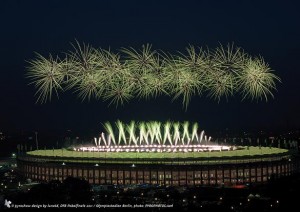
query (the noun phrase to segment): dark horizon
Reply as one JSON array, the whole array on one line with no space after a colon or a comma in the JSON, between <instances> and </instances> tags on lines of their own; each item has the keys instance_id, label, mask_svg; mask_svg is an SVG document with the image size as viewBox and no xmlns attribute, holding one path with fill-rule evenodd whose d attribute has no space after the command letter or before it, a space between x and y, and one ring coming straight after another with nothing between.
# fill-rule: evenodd
<instances>
[{"instance_id":1,"label":"dark horizon","mask_svg":"<svg viewBox=\"0 0 300 212\"><path fill-rule=\"evenodd\" d=\"M0 10L1 25L3 30L0 36L1 43L0 80L0 131L7 132L34 131L44 132L51 131L65 131L69 129L75 132L87 132L101 130L101 123L108 121L114 122L119 119L127 123L131 120L142 121L154 120L163 121L169 120L198 122L201 129L208 131L218 131L227 129L242 131L264 130L273 131L280 131L300 128L300 106L298 61L300 46L299 36L300 32L299 2L283 3L279 1L235 1L229 2L191 1L183 3L179 1L157 1L145 3L136 2L108 1L101 2L93 1L84 2L62 1L53 1L49 2L8 0L2 2ZM180 101L172 101L172 97L161 97L146 101L137 99L117 108L113 106L108 107L109 102L95 101L81 103L73 92L61 93L59 99L55 98L45 104L36 104L35 90L33 86L28 86L29 81L25 77L27 62L35 57L35 51L45 56L60 54L72 49L70 43L76 39L81 43L88 43L94 47L109 48L116 52L122 47L131 47L139 48L144 44L148 43L152 44L154 49L160 49L170 52L182 51L190 44L212 49L221 44L233 43L252 55L261 55L270 66L281 79L283 83L277 83L277 90L274 94L275 98L269 98L269 102L259 101L241 100L235 97L229 97L228 102L224 97L220 103L204 96L193 98L186 112Z\"/></svg>"}]
</instances>

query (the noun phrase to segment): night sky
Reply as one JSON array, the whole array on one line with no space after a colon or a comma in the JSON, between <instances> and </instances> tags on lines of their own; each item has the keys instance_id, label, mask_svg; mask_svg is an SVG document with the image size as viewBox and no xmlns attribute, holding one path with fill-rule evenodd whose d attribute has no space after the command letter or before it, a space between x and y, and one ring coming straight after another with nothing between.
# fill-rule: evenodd
<instances>
[{"instance_id":1,"label":"night sky","mask_svg":"<svg viewBox=\"0 0 300 212\"><path fill-rule=\"evenodd\" d=\"M0 4L0 24L1 28L0 39L1 44L0 51L0 130L4 132L62 130L70 129L74 131L87 132L100 130L101 124L106 121L154 120L197 121L201 129L210 130L234 129L239 130L277 130L296 129L300 127L300 75L299 71L300 41L300 1L240 1L200 1L115 1L111 0L93 1L64 1L60 0L42 1L2 0ZM81 102L73 92L61 93L59 99L55 98L46 104L36 104L35 90L33 86L28 86L29 81L25 77L27 61L34 58L36 52L46 56L50 53L55 55L72 49L70 43L76 40L90 44L95 47L110 48L116 52L122 47L133 47L138 48L147 43L152 44L154 49L160 49L170 52L183 51L188 44L205 47L214 48L220 44L233 43L252 55L262 55L282 81L278 86L274 99L270 98L268 102L260 101L241 100L240 96L224 99L219 103L206 97L194 97L186 112L183 108L180 100L172 102L172 98L162 97L148 101L134 100L121 107L108 106L108 102L97 101Z\"/></svg>"}]
</instances>

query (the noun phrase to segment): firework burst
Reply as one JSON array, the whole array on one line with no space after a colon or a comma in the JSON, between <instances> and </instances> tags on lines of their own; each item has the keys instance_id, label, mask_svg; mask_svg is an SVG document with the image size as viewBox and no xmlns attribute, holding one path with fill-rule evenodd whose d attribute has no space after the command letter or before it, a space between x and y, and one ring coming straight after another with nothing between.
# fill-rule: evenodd
<instances>
[{"instance_id":1,"label":"firework burst","mask_svg":"<svg viewBox=\"0 0 300 212\"><path fill-rule=\"evenodd\" d=\"M155 50L149 44L145 45L139 50L132 48L122 48L120 54L113 53L109 50L97 49L85 44L81 45L77 42L73 45L73 50L66 54L64 59L55 58L50 55L48 59L38 54L36 58L29 62L27 76L36 88L37 101L43 103L50 100L54 93L58 96L59 91L74 90L82 100L98 99L109 100L111 104L118 106L136 97L145 99L154 98L161 95L171 96L173 100L182 99L183 108L187 108L193 96L200 96L204 93L218 101L223 97L227 98L240 93L242 98L259 99L267 100L269 96L273 97L273 93L276 88L276 82L281 80L269 67L262 57L254 58L247 54L240 48L230 44L225 47L221 45L212 51L192 46L186 47L186 53L181 53L174 55Z\"/></svg>"},{"instance_id":2,"label":"firework burst","mask_svg":"<svg viewBox=\"0 0 300 212\"><path fill-rule=\"evenodd\" d=\"M273 73L269 66L263 59L264 58L258 57L260 58L249 58L245 65L245 68L240 72L239 77L239 84L243 97L243 98L247 98L256 99L265 98L266 102L268 100L268 96L272 96L273 98L273 94L272 91L276 89L276 86L275 81L277 81L281 82L280 78Z\"/></svg>"},{"instance_id":3,"label":"firework burst","mask_svg":"<svg viewBox=\"0 0 300 212\"><path fill-rule=\"evenodd\" d=\"M36 59L29 62L30 66L28 68L27 77L31 80L31 84L35 84L33 85L37 88L36 94L38 96L37 101L38 102L44 103L51 99L51 98L54 92L58 97L58 91L63 89L62 88L62 84L64 79L64 75L62 70L62 65L58 57L53 59L52 55L49 56L49 60L39 54L37 54L37 58Z\"/></svg>"}]
</instances>

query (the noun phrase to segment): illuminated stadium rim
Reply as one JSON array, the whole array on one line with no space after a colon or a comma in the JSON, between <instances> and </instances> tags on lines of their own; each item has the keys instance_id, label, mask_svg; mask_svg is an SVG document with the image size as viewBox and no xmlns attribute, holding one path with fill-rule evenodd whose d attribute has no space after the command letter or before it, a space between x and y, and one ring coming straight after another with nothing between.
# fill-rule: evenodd
<instances>
[{"instance_id":1,"label":"illuminated stadium rim","mask_svg":"<svg viewBox=\"0 0 300 212\"><path fill-rule=\"evenodd\" d=\"M127 145L105 146L100 146L94 147L90 146L80 147L74 147L73 149L74 151L99 152L165 152L169 153L180 152L202 152L223 151L227 151L236 150L236 147L215 145L172 145L174 146L168 145L158 145L154 144L154 145Z\"/></svg>"}]
</instances>

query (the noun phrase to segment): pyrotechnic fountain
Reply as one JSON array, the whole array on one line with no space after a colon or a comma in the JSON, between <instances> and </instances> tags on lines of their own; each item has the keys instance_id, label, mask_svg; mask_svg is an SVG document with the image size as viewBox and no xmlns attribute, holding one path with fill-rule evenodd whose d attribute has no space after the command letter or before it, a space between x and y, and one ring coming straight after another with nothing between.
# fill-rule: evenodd
<instances>
[{"instance_id":1,"label":"pyrotechnic fountain","mask_svg":"<svg viewBox=\"0 0 300 212\"><path fill-rule=\"evenodd\" d=\"M116 133L111 123L107 122L103 124L106 131L106 133L102 132L98 138L94 138L95 146L87 146L75 148L73 149L77 151L88 151L111 152L191 152L231 150L232 148L228 146L222 146L216 145L211 142L211 137L207 137L204 133L204 131L199 131L198 124L196 123L191 124L187 121L182 123L169 121L162 123L157 121L143 122L139 122L131 121L128 125L118 120L115 125L118 132Z\"/></svg>"}]
</instances>

